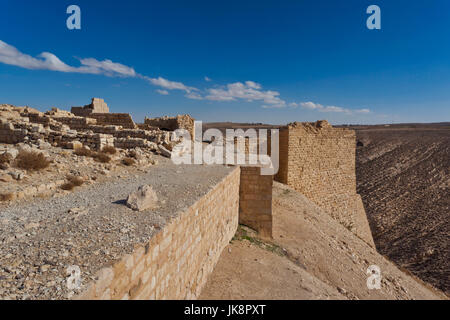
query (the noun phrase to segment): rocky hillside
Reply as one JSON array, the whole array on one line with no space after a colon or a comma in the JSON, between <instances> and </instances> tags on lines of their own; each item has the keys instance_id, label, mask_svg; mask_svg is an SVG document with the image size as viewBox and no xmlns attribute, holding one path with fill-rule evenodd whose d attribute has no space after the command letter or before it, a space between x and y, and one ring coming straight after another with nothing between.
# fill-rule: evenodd
<instances>
[{"instance_id":1,"label":"rocky hillside","mask_svg":"<svg viewBox=\"0 0 450 320\"><path fill-rule=\"evenodd\" d=\"M450 128L442 125L422 127L412 126L366 128L357 130L358 145L357 150L357 189L363 200L375 243L379 252L388 257L398 265L446 292L450 294L450 257L449 253L450 233Z\"/></svg>"}]
</instances>

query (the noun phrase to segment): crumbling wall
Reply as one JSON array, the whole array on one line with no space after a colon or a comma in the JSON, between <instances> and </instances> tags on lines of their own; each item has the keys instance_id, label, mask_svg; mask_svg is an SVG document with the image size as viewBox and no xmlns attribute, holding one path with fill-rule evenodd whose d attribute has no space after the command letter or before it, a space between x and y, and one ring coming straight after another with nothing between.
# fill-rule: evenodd
<instances>
[{"instance_id":1,"label":"crumbling wall","mask_svg":"<svg viewBox=\"0 0 450 320\"><path fill-rule=\"evenodd\" d=\"M237 231L238 221L239 191L240 170L238 166L208 193L187 209L174 218L157 234L150 239L148 243L136 248L133 253L125 256L115 265L100 270L97 281L91 283L86 290L78 299L195 299L200 293L222 252Z\"/></svg>"},{"instance_id":2,"label":"crumbling wall","mask_svg":"<svg viewBox=\"0 0 450 320\"><path fill-rule=\"evenodd\" d=\"M73 148L73 142L79 142L88 147L92 150L100 150L106 146L114 146L115 140L113 136L105 134L95 134L80 132L69 132L63 134L59 132L50 132L48 136L45 140L52 144L55 144L60 147L67 148Z\"/></svg>"},{"instance_id":3,"label":"crumbling wall","mask_svg":"<svg viewBox=\"0 0 450 320\"><path fill-rule=\"evenodd\" d=\"M137 127L132 118L130 114L126 113L109 113L109 109L107 105L103 99L97 98L92 98L92 103L83 107L72 107L71 111L74 115L82 117L86 117L96 119L98 125L119 125L124 128L128 128L133 129Z\"/></svg>"},{"instance_id":4,"label":"crumbling wall","mask_svg":"<svg viewBox=\"0 0 450 320\"><path fill-rule=\"evenodd\" d=\"M27 136L27 130L21 129L16 129L14 125L8 121L5 121L1 120L0 123L0 143L4 143L13 144L17 143L22 142L24 141L26 136Z\"/></svg>"},{"instance_id":5,"label":"crumbling wall","mask_svg":"<svg viewBox=\"0 0 450 320\"><path fill-rule=\"evenodd\" d=\"M53 117L54 120L66 125L71 129L76 130L88 130L91 125L95 125L97 121L94 119L76 116L72 116L74 117Z\"/></svg>"},{"instance_id":6,"label":"crumbling wall","mask_svg":"<svg viewBox=\"0 0 450 320\"><path fill-rule=\"evenodd\" d=\"M90 118L96 119L98 125L117 125L121 126L125 128L133 129L137 127L133 120L132 119L131 115L127 113L92 113L86 116Z\"/></svg>"},{"instance_id":7,"label":"crumbling wall","mask_svg":"<svg viewBox=\"0 0 450 320\"><path fill-rule=\"evenodd\" d=\"M356 144L355 131L347 129L334 128L326 121L319 121L315 123L293 123L282 129L280 133L280 166L279 171L275 178L279 182L287 184L307 197L329 213L334 218L370 244L373 245L373 241L362 202L360 197L356 192L356 184L355 161Z\"/></svg>"},{"instance_id":8,"label":"crumbling wall","mask_svg":"<svg viewBox=\"0 0 450 320\"><path fill-rule=\"evenodd\" d=\"M92 113L109 113L109 109L107 105L104 101L103 99L97 98L92 98L91 103L82 107L72 107L71 109L71 113L75 114L77 116L81 116L85 117Z\"/></svg>"},{"instance_id":9,"label":"crumbling wall","mask_svg":"<svg viewBox=\"0 0 450 320\"><path fill-rule=\"evenodd\" d=\"M194 119L188 115L178 115L175 117L168 117L168 116L157 118L145 118L144 125L147 125L151 127L155 127L159 128L163 130L173 131L177 129L183 129L187 130L190 134L193 140L195 135L194 128Z\"/></svg>"}]
</instances>

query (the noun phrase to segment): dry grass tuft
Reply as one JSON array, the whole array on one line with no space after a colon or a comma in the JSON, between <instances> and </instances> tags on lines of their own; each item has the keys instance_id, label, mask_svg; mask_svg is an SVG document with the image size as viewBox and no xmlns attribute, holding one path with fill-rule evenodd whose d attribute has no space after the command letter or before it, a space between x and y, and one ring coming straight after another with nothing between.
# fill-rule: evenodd
<instances>
[{"instance_id":1,"label":"dry grass tuft","mask_svg":"<svg viewBox=\"0 0 450 320\"><path fill-rule=\"evenodd\" d=\"M37 171L49 167L50 161L45 158L44 154L37 152L33 151L29 151L21 150L15 160L15 166L18 168L27 170L32 171Z\"/></svg>"},{"instance_id":2,"label":"dry grass tuft","mask_svg":"<svg viewBox=\"0 0 450 320\"><path fill-rule=\"evenodd\" d=\"M84 147L75 150L74 153L75 154L79 156L83 156L92 157L95 161L103 163L107 163L111 161L111 158L104 151L106 147L100 152L98 152L92 151ZM107 149L108 152L111 153L113 152L112 149L108 148ZM116 151L115 147L114 149L113 147L114 151Z\"/></svg>"},{"instance_id":3,"label":"dry grass tuft","mask_svg":"<svg viewBox=\"0 0 450 320\"><path fill-rule=\"evenodd\" d=\"M102 152L98 152L92 155L95 161L103 163L107 163L111 161L111 158L106 154Z\"/></svg>"},{"instance_id":4,"label":"dry grass tuft","mask_svg":"<svg viewBox=\"0 0 450 320\"><path fill-rule=\"evenodd\" d=\"M67 178L67 182L60 187L61 189L71 191L69 190L73 190L75 187L83 185L84 181L85 182L83 178L79 176L72 175L68 175Z\"/></svg>"},{"instance_id":5,"label":"dry grass tuft","mask_svg":"<svg viewBox=\"0 0 450 320\"><path fill-rule=\"evenodd\" d=\"M78 156L90 156L92 155L92 151L84 147L80 148L79 148L74 151L74 154Z\"/></svg>"},{"instance_id":6,"label":"dry grass tuft","mask_svg":"<svg viewBox=\"0 0 450 320\"><path fill-rule=\"evenodd\" d=\"M104 148L103 146L102 152L108 154L116 154L117 151L115 147L111 146L105 146Z\"/></svg>"},{"instance_id":7,"label":"dry grass tuft","mask_svg":"<svg viewBox=\"0 0 450 320\"><path fill-rule=\"evenodd\" d=\"M61 189L69 191L74 189L75 185L71 182L68 182L60 186Z\"/></svg>"},{"instance_id":8,"label":"dry grass tuft","mask_svg":"<svg viewBox=\"0 0 450 320\"><path fill-rule=\"evenodd\" d=\"M66 177L69 183L71 183L75 186L80 186L84 183L84 179L83 178L79 176L70 175Z\"/></svg>"},{"instance_id":9,"label":"dry grass tuft","mask_svg":"<svg viewBox=\"0 0 450 320\"><path fill-rule=\"evenodd\" d=\"M9 201L14 200L15 196L14 193L6 193L4 194L0 194L0 201Z\"/></svg>"},{"instance_id":10,"label":"dry grass tuft","mask_svg":"<svg viewBox=\"0 0 450 320\"><path fill-rule=\"evenodd\" d=\"M127 157L126 157L122 159L122 163L127 166L131 166L135 164L136 163L135 159Z\"/></svg>"}]
</instances>

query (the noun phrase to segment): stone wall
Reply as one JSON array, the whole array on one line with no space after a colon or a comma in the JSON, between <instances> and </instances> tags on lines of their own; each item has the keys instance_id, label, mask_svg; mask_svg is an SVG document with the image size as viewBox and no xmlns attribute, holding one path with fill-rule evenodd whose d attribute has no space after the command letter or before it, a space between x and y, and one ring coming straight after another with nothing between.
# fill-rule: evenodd
<instances>
[{"instance_id":1,"label":"stone wall","mask_svg":"<svg viewBox=\"0 0 450 320\"><path fill-rule=\"evenodd\" d=\"M68 133L62 134L59 132L51 132L45 140L52 144L55 144L60 147L72 149L73 147L73 142L79 142L88 147L92 150L100 151L103 147L108 146L115 146L115 140L113 136L104 134L95 134L79 132L75 133Z\"/></svg>"},{"instance_id":2,"label":"stone wall","mask_svg":"<svg viewBox=\"0 0 450 320\"><path fill-rule=\"evenodd\" d=\"M363 205L360 197L356 192L355 154L356 148L355 131L347 129L333 128L327 121L319 121L315 123L293 123L280 130L280 169L275 179L290 186L307 197L329 213L333 217L369 244L373 245L373 241Z\"/></svg>"},{"instance_id":3,"label":"stone wall","mask_svg":"<svg viewBox=\"0 0 450 320\"><path fill-rule=\"evenodd\" d=\"M0 143L4 143L13 144L17 143L22 142L24 141L26 136L27 136L27 130L23 129L16 129L14 125L8 121L5 121L1 120L0 125Z\"/></svg>"},{"instance_id":4,"label":"stone wall","mask_svg":"<svg viewBox=\"0 0 450 320\"><path fill-rule=\"evenodd\" d=\"M193 140L195 135L194 128L194 119L188 115L178 115L175 117L166 117L168 116L157 118L145 118L144 125L147 125L151 127L156 127L164 130L173 131L177 129L186 129L190 134Z\"/></svg>"},{"instance_id":5,"label":"stone wall","mask_svg":"<svg viewBox=\"0 0 450 320\"><path fill-rule=\"evenodd\" d=\"M117 125L121 126L125 128L133 129L137 127L133 120L132 119L131 115L127 113L92 113L86 116L97 120L97 124L100 125Z\"/></svg>"},{"instance_id":6,"label":"stone wall","mask_svg":"<svg viewBox=\"0 0 450 320\"><path fill-rule=\"evenodd\" d=\"M66 125L71 129L78 130L88 130L90 125L95 125L97 121L95 119L76 116L72 117L53 117L54 120Z\"/></svg>"},{"instance_id":7,"label":"stone wall","mask_svg":"<svg viewBox=\"0 0 450 320\"><path fill-rule=\"evenodd\" d=\"M110 267L104 268L98 273L98 280L91 283L83 294L76 298L81 299L194 299L198 297L209 276L218 260L222 251L235 234L238 224L240 168L236 167L233 171L197 202L174 218L157 234L146 243L136 247L132 253L123 257L119 262Z\"/></svg>"},{"instance_id":8,"label":"stone wall","mask_svg":"<svg viewBox=\"0 0 450 320\"><path fill-rule=\"evenodd\" d=\"M240 197L239 204L239 223L246 225L257 230L260 235L264 237L272 237L272 194L273 176L267 175L261 175L261 168L257 167L241 167Z\"/></svg>"},{"instance_id":9,"label":"stone wall","mask_svg":"<svg viewBox=\"0 0 450 320\"><path fill-rule=\"evenodd\" d=\"M77 116L81 116L85 117L92 113L109 113L109 109L107 105L102 98L92 98L91 103L82 107L72 107L71 109L71 113L75 114Z\"/></svg>"}]
</instances>

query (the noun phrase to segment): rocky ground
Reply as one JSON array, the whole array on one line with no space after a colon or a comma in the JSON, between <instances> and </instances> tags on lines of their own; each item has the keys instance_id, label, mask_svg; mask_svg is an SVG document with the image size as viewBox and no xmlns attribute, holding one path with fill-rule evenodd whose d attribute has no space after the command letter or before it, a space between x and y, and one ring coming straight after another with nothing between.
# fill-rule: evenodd
<instances>
[{"instance_id":1,"label":"rocky ground","mask_svg":"<svg viewBox=\"0 0 450 320\"><path fill-rule=\"evenodd\" d=\"M0 299L66 299L72 296L66 285L67 267L75 264L80 267L83 286L93 279L97 271L132 251L135 245L147 241L154 233L159 231L168 219L194 203L196 199L204 195L230 171L230 167L216 166L174 165L170 159L154 155L157 164L143 168L139 166L125 167L118 170L94 167L86 170L108 170L108 174L94 173L103 177L69 192L57 192L51 196L32 198L0 204ZM140 212L129 209L125 204L128 195L144 183L152 186L158 197L158 208ZM50 167L49 176L58 174L58 169ZM80 169L72 165L69 170L76 171ZM72 155L68 154L70 164ZM92 178L88 172L82 172ZM66 158L61 155L61 161Z\"/></svg>"},{"instance_id":2,"label":"rocky ground","mask_svg":"<svg viewBox=\"0 0 450 320\"><path fill-rule=\"evenodd\" d=\"M14 165L14 159L9 163L0 163L0 195L12 195L12 200L19 200L23 198L38 197L47 197L56 194L68 194L60 187L67 182L67 176L77 176L83 179L83 184L91 184L108 176L128 170L130 167L124 164L124 159L129 157L129 151L117 149L115 154L107 154L112 159L106 163L97 162L92 157L86 156L78 156L74 150L54 147L43 141L39 144L31 144L20 143L15 145L5 144L0 144L0 155L8 154L15 158L22 150L30 151L43 154L45 158L50 161L50 165L46 168L36 171L21 169ZM144 149L133 149L134 155L132 166L143 168L157 164L157 160L154 160L154 153Z\"/></svg>"},{"instance_id":3,"label":"rocky ground","mask_svg":"<svg viewBox=\"0 0 450 320\"><path fill-rule=\"evenodd\" d=\"M200 299L446 299L445 295L420 280L401 271L391 262L361 240L302 195L285 185L274 183L273 198L273 240L269 241L258 238L255 232L241 226L235 238L223 252L201 295ZM378 265L381 271L381 289L368 290L367 285L367 268L371 265Z\"/></svg>"},{"instance_id":4,"label":"rocky ground","mask_svg":"<svg viewBox=\"0 0 450 320\"><path fill-rule=\"evenodd\" d=\"M357 153L357 191L362 197L376 246L380 253L387 256L398 265L449 294L450 290L450 161L450 124L437 124L435 125L404 125L385 127L384 126L356 128L358 142Z\"/></svg>"}]
</instances>

